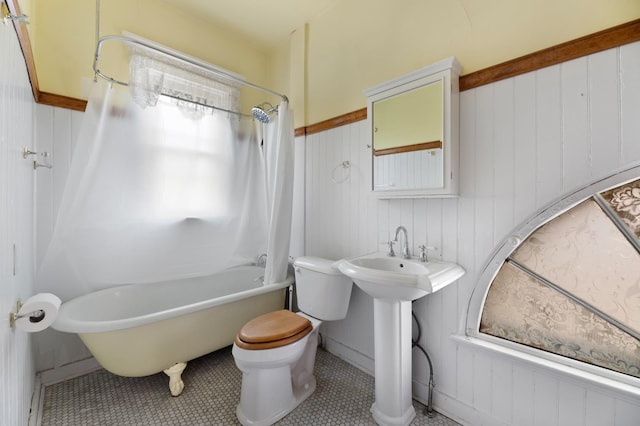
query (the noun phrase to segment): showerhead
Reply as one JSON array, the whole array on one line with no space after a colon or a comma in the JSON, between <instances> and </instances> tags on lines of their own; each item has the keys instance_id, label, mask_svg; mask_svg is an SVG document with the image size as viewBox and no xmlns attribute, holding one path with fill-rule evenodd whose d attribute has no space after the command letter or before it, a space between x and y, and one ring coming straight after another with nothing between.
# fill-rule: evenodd
<instances>
[{"instance_id":1,"label":"showerhead","mask_svg":"<svg viewBox=\"0 0 640 426\"><path fill-rule=\"evenodd\" d=\"M252 114L255 119L265 124L270 122L270 118L269 114L278 108L267 102L265 102L252 108Z\"/></svg>"},{"instance_id":2,"label":"showerhead","mask_svg":"<svg viewBox=\"0 0 640 426\"><path fill-rule=\"evenodd\" d=\"M261 108L257 106L252 108L252 114L255 119L263 123L269 123L270 119L268 113Z\"/></svg>"}]
</instances>

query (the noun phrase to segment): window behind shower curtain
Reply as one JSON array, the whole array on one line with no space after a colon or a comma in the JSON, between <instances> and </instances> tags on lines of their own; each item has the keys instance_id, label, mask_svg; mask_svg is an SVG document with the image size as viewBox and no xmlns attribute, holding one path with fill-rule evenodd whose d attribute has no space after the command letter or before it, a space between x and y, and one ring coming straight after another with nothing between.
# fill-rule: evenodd
<instances>
[{"instance_id":1,"label":"window behind shower curtain","mask_svg":"<svg viewBox=\"0 0 640 426\"><path fill-rule=\"evenodd\" d=\"M258 255L267 251L268 224L264 158L253 119L232 113L239 107L239 86L235 83L228 83L157 58L134 54L132 58L132 80L130 89L97 81L88 103L75 148L52 239L38 274L39 289L59 295L64 300L99 289L122 284L163 281L211 274L226 268L253 262Z\"/></svg>"}]
</instances>

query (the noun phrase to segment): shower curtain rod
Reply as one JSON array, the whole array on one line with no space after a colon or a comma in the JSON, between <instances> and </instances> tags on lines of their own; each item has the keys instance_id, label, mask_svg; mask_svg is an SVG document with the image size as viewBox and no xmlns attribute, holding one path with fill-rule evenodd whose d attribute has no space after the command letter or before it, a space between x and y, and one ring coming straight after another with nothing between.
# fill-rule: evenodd
<instances>
[{"instance_id":1,"label":"shower curtain rod","mask_svg":"<svg viewBox=\"0 0 640 426\"><path fill-rule=\"evenodd\" d=\"M284 102L288 102L288 98L284 95L245 80L223 71L205 62L197 60L191 57L155 44L125 36L110 35L102 37L98 40L93 64L93 69L96 75L112 83L128 86L128 83L113 78L104 74L99 70L98 66L102 45L108 41L120 41L140 46L184 62L195 67L246 86L248 86L264 92L281 98Z\"/></svg>"}]
</instances>

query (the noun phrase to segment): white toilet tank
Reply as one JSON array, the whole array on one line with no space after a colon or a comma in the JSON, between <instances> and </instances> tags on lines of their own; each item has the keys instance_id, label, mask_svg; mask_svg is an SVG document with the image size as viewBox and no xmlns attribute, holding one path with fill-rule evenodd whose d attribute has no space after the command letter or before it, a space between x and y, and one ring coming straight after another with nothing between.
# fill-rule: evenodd
<instances>
[{"instance_id":1,"label":"white toilet tank","mask_svg":"<svg viewBox=\"0 0 640 426\"><path fill-rule=\"evenodd\" d=\"M298 308L303 312L317 319L329 321L342 319L346 317L352 289L352 279L342 274L333 264L333 261L316 257L299 257L294 262L295 276Z\"/></svg>"}]
</instances>

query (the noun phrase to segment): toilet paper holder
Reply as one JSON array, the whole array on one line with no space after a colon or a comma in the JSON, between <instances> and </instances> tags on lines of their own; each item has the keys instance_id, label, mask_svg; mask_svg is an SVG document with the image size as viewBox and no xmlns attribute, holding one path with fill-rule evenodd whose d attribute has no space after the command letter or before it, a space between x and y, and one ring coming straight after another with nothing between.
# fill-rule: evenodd
<instances>
[{"instance_id":1,"label":"toilet paper holder","mask_svg":"<svg viewBox=\"0 0 640 426\"><path fill-rule=\"evenodd\" d=\"M10 312L9 317L9 322L10 328L14 328L16 320L28 316L30 322L35 323L42 321L45 317L45 312L42 310L38 310L24 314L18 314L18 313L22 307L22 302L19 298L16 304L16 312Z\"/></svg>"}]
</instances>

